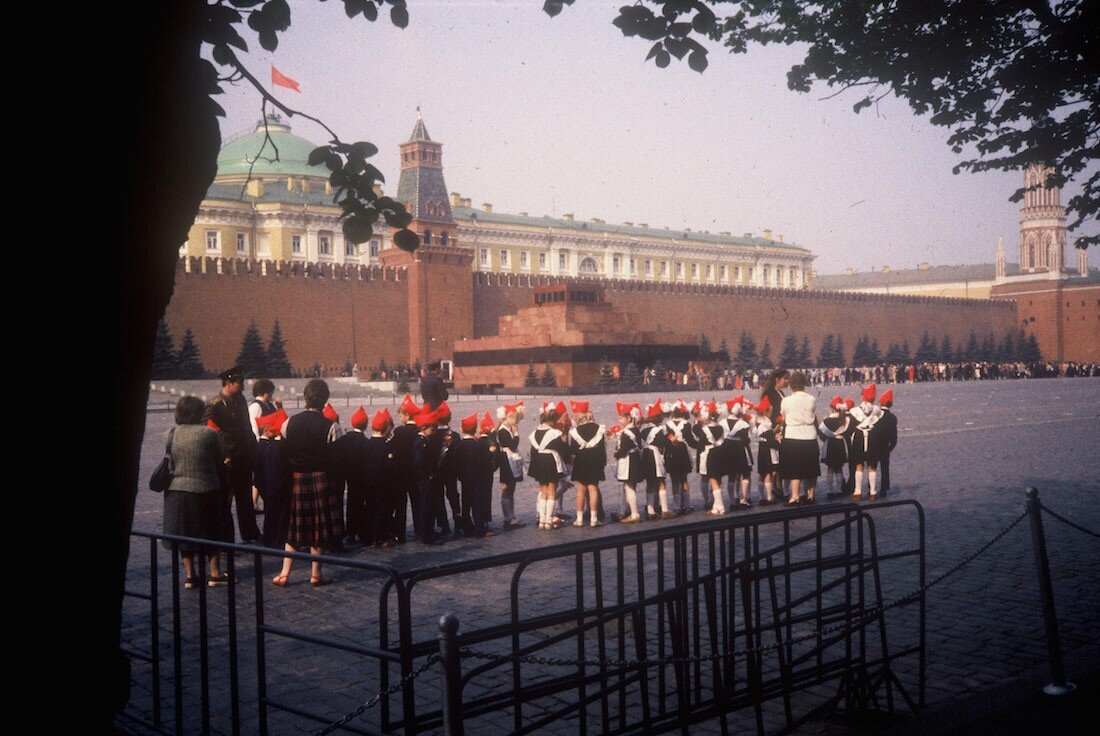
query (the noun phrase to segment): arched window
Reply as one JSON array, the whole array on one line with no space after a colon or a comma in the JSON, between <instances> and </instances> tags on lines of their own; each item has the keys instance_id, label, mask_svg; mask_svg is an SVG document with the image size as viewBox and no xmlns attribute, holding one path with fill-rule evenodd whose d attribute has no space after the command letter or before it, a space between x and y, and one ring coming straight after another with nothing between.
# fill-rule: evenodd
<instances>
[{"instance_id":1,"label":"arched window","mask_svg":"<svg viewBox=\"0 0 1100 736\"><path fill-rule=\"evenodd\" d=\"M422 234L422 240L424 245L431 245L432 237L432 233L429 229Z\"/></svg>"},{"instance_id":2,"label":"arched window","mask_svg":"<svg viewBox=\"0 0 1100 736\"><path fill-rule=\"evenodd\" d=\"M579 272L583 274L595 274L599 272L599 269L596 260L590 257L586 257L579 263Z\"/></svg>"},{"instance_id":3,"label":"arched window","mask_svg":"<svg viewBox=\"0 0 1100 736\"><path fill-rule=\"evenodd\" d=\"M448 245L448 233L445 231L440 234L440 243L443 247Z\"/></svg>"}]
</instances>

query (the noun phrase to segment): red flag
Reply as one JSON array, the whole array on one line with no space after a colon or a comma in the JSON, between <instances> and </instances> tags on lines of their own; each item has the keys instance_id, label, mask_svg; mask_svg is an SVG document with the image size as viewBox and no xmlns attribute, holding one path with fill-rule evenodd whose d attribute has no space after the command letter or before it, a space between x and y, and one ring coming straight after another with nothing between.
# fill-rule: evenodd
<instances>
[{"instance_id":1,"label":"red flag","mask_svg":"<svg viewBox=\"0 0 1100 736\"><path fill-rule=\"evenodd\" d=\"M272 84L289 88L300 93L299 84L297 81L283 74L272 64L271 67L271 76Z\"/></svg>"}]
</instances>

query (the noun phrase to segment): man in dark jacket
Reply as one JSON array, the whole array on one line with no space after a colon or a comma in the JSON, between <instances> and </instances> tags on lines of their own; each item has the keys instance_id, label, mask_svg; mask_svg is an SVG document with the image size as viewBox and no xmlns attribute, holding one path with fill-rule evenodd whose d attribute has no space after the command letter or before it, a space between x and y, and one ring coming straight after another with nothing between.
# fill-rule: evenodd
<instances>
[{"instance_id":1,"label":"man in dark jacket","mask_svg":"<svg viewBox=\"0 0 1100 736\"><path fill-rule=\"evenodd\" d=\"M204 419L219 435L225 455L225 463L230 489L225 489L227 506L233 500L236 504L238 526L242 540L248 544L259 541L260 534L255 517L255 510L252 499L252 484L253 464L257 439L252 429L247 402L242 394L244 380L243 371L238 365L218 375L222 383L222 390L206 407Z\"/></svg>"},{"instance_id":2,"label":"man in dark jacket","mask_svg":"<svg viewBox=\"0 0 1100 736\"><path fill-rule=\"evenodd\" d=\"M398 415L402 423L394 429L391 442L394 455L394 475L396 488L392 496L394 524L393 534L398 543L405 543L406 537L408 508L411 507L413 517L414 533L420 536L420 498L413 465L413 444L419 433L414 418L421 410L407 394L398 409Z\"/></svg>"},{"instance_id":3,"label":"man in dark jacket","mask_svg":"<svg viewBox=\"0 0 1100 736\"><path fill-rule=\"evenodd\" d=\"M428 405L430 411L435 411L449 396L441 377L441 365L439 361L435 361L427 366L427 370L421 380L420 389L424 403Z\"/></svg>"},{"instance_id":4,"label":"man in dark jacket","mask_svg":"<svg viewBox=\"0 0 1100 736\"><path fill-rule=\"evenodd\" d=\"M882 453L880 460L880 467L882 475L882 479L880 495L885 496L890 487L890 456L897 443L898 438L897 429L897 418L891 411L893 399L892 390L888 390L880 398L880 407L883 413L872 429L872 433L880 433L881 437L880 442Z\"/></svg>"}]
</instances>

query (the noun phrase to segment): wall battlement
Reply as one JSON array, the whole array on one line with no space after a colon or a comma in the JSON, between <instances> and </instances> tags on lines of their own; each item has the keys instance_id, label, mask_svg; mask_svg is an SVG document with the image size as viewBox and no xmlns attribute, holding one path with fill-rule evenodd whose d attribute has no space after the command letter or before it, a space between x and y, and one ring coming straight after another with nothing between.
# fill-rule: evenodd
<instances>
[{"instance_id":1,"label":"wall battlement","mask_svg":"<svg viewBox=\"0 0 1100 736\"><path fill-rule=\"evenodd\" d=\"M366 281L404 281L406 277L406 268L375 265L327 263L310 263L247 259L231 259L216 257L196 257L186 256L180 258L177 264L177 277L180 273L210 275L320 279Z\"/></svg>"}]
</instances>

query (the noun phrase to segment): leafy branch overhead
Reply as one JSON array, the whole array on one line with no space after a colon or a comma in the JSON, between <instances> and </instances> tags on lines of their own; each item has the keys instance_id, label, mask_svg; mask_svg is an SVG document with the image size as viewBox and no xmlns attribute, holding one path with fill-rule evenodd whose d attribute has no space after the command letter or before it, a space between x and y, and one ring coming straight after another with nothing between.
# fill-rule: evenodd
<instances>
[{"instance_id":1,"label":"leafy branch overhead","mask_svg":"<svg viewBox=\"0 0 1100 736\"><path fill-rule=\"evenodd\" d=\"M646 58L662 68L686 55L690 68L701 72L708 66L706 51L695 37L721 43L732 53L745 53L754 45L782 44L804 49L805 57L786 74L789 89L807 93L819 82L836 89L835 95L850 90L860 90L853 108L858 113L891 93L907 101L915 113L929 115L931 124L951 129L948 145L963 157L953 171L1021 170L1034 163L1050 164L1056 170L1047 185L1062 186L1069 180L1080 181L1081 191L1067 202L1071 231L1088 224L1095 231L1100 215L1100 51L1100 3L1088 0L936 0L840 0L814 3L801 0L640 0L622 7L613 22L626 35L653 41ZM553 17L573 0L546 0L543 10ZM1100 233L1076 238L1079 249L1100 243ZM717 20L710 7L721 6L726 16ZM1020 187L1010 199L1018 202L1026 192Z\"/></svg>"},{"instance_id":2,"label":"leafy branch overhead","mask_svg":"<svg viewBox=\"0 0 1100 736\"><path fill-rule=\"evenodd\" d=\"M233 49L248 52L248 45L238 30L243 20L240 8L247 14L247 26L256 33L260 46L267 51L274 51L278 45L278 34L290 28L291 10L287 0L230 0L208 6L203 40L212 46L212 57L217 64L234 70L229 79L243 78L253 85L262 96L264 111L269 103L291 117L298 115L321 125L331 137L330 144L313 149L309 157L310 166L324 164L329 170L329 181L335 191L334 201L342 208L343 234L348 242L358 244L368 241L379 218L397 230L392 238L396 246L410 252L418 249L419 237L407 227L413 218L399 201L377 194L376 185L385 181L382 173L366 160L378 152L377 147L367 142L344 143L334 131L317 118L291 108L273 96L243 64ZM390 21L399 28L406 28L409 18L405 0L342 0L349 19L360 15L369 22L376 21L382 8L389 6ZM210 94L221 94L216 72L210 65Z\"/></svg>"}]
</instances>

